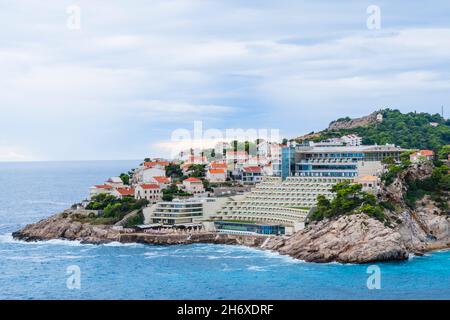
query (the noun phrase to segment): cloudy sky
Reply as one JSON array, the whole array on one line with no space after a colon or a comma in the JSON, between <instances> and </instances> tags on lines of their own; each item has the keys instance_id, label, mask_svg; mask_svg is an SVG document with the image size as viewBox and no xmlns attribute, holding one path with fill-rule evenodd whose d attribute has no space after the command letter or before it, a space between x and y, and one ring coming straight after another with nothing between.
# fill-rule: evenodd
<instances>
[{"instance_id":1,"label":"cloudy sky","mask_svg":"<svg viewBox=\"0 0 450 320\"><path fill-rule=\"evenodd\" d=\"M0 113L0 161L35 160L122 159L140 159L146 156L168 156L172 131L181 128L192 130L194 121L203 121L203 127L224 130L228 128L280 129L283 137L290 137L321 129L334 119L343 116L361 116L381 107L397 108L403 111L439 112L441 104L450 107L450 7L447 1L271 1L132 0L128 1L0 0ZM381 11L381 29L368 29L368 5L378 5ZM73 29L73 12L67 8L76 4L81 10L80 30Z\"/></svg>"}]
</instances>

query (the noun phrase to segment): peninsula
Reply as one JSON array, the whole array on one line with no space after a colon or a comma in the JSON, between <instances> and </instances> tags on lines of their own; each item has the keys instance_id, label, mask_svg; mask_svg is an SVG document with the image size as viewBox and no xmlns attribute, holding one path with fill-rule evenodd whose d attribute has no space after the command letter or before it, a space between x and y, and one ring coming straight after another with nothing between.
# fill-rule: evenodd
<instances>
[{"instance_id":1,"label":"peninsula","mask_svg":"<svg viewBox=\"0 0 450 320\"><path fill-rule=\"evenodd\" d=\"M221 144L220 157L210 155L218 150L188 151L177 160L147 159L136 169L93 187L89 199L49 218L27 226L13 234L14 238L26 241L65 239L97 244L117 241L162 245L203 243L241 245L273 251L309 262L365 263L379 261L405 260L412 254L420 255L431 250L450 248L450 204L449 152L450 122L438 116L423 114L402 114L397 111L386 109L360 119L343 118L332 122L327 130L306 135L281 144L257 141L254 156L251 151L251 143L245 142L241 151L237 141L227 145ZM395 124L400 122L422 123L417 129L425 132L417 139L417 147L411 137L394 134ZM388 139L391 145L381 144L378 139ZM286 167L286 162L297 164ZM409 131L413 126L405 126Z\"/></svg>"}]
</instances>

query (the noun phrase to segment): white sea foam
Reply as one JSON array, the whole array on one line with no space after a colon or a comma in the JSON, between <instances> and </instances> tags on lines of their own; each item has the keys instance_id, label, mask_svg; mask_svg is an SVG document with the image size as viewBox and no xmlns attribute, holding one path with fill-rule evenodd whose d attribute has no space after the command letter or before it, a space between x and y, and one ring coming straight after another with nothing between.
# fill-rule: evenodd
<instances>
[{"instance_id":1,"label":"white sea foam","mask_svg":"<svg viewBox=\"0 0 450 320\"><path fill-rule=\"evenodd\" d=\"M48 205L63 206L69 206L72 204L70 203L64 202L60 202L49 200L26 200L26 203L31 204L44 204Z\"/></svg>"},{"instance_id":2,"label":"white sea foam","mask_svg":"<svg viewBox=\"0 0 450 320\"><path fill-rule=\"evenodd\" d=\"M101 245L108 247L136 247L143 246L142 244L136 243L123 243L115 241L114 241L112 242L111 242L103 244Z\"/></svg>"},{"instance_id":3,"label":"white sea foam","mask_svg":"<svg viewBox=\"0 0 450 320\"><path fill-rule=\"evenodd\" d=\"M83 244L79 241L75 240L57 239L46 240L29 242L16 239L13 238L11 233L7 233L9 234L4 234L0 235L0 243L12 243L26 245L54 245L75 246L86 246L91 244Z\"/></svg>"},{"instance_id":4,"label":"white sea foam","mask_svg":"<svg viewBox=\"0 0 450 320\"><path fill-rule=\"evenodd\" d=\"M248 266L247 269L251 271L262 272L264 272L268 270L266 269L265 268L261 266L251 265L252 266Z\"/></svg>"}]
</instances>

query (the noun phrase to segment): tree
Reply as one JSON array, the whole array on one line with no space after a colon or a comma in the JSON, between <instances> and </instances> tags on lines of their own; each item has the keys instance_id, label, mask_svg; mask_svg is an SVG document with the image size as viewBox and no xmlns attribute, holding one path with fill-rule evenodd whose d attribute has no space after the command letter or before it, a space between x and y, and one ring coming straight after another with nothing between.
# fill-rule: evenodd
<instances>
[{"instance_id":1,"label":"tree","mask_svg":"<svg viewBox=\"0 0 450 320\"><path fill-rule=\"evenodd\" d=\"M179 164L170 163L165 169L166 173L166 176L176 179L179 179L183 177L183 172Z\"/></svg>"},{"instance_id":2,"label":"tree","mask_svg":"<svg viewBox=\"0 0 450 320\"><path fill-rule=\"evenodd\" d=\"M337 184L332 187L332 192L336 193L335 196L331 201L321 194L317 198L317 210L311 215L310 220L321 220L325 218L329 218L352 214L364 213L381 221L385 220L384 214L382 208L376 201L376 197L372 194L362 191L362 185L350 183L348 180Z\"/></svg>"},{"instance_id":3,"label":"tree","mask_svg":"<svg viewBox=\"0 0 450 320\"><path fill-rule=\"evenodd\" d=\"M198 164L194 164L189 166L188 170L190 173L189 175L192 177L201 178L206 176L206 165Z\"/></svg>"},{"instance_id":4,"label":"tree","mask_svg":"<svg viewBox=\"0 0 450 320\"><path fill-rule=\"evenodd\" d=\"M450 153L450 145L446 145L442 146L438 153L439 159L448 159L448 157Z\"/></svg>"},{"instance_id":5,"label":"tree","mask_svg":"<svg viewBox=\"0 0 450 320\"><path fill-rule=\"evenodd\" d=\"M130 178L129 174L125 173L121 173L120 176L119 176L123 183L123 184L128 185L130 184Z\"/></svg>"}]
</instances>

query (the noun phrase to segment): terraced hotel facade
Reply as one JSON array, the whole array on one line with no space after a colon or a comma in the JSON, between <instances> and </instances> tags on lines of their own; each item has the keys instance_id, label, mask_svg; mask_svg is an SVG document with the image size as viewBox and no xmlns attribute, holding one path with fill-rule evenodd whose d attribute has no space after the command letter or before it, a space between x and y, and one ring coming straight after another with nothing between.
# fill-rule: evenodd
<instances>
[{"instance_id":1,"label":"terraced hotel facade","mask_svg":"<svg viewBox=\"0 0 450 320\"><path fill-rule=\"evenodd\" d=\"M352 181L361 176L376 176L380 174L382 169L381 160L389 156L398 161L402 149L391 145L384 146L362 146L322 147L318 148L310 147L299 147L287 146L282 153L280 177L265 177L246 195L230 197L224 206L211 218L221 220L262 223L285 225L287 234L303 229L306 218L311 209L316 205L318 195L323 195L330 199L334 196L330 189L336 184L348 180Z\"/></svg>"}]
</instances>

